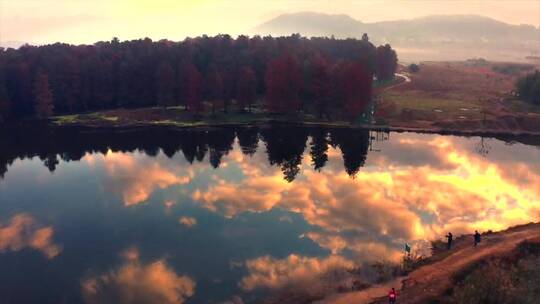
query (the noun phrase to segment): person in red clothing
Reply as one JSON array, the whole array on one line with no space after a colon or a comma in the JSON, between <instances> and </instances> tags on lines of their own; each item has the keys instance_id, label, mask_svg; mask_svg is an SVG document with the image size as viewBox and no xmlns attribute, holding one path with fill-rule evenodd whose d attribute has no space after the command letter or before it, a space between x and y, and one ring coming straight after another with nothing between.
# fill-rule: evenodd
<instances>
[{"instance_id":1,"label":"person in red clothing","mask_svg":"<svg viewBox=\"0 0 540 304\"><path fill-rule=\"evenodd\" d=\"M397 299L397 294L395 290L395 288L391 288L393 289L390 291L388 296L389 300L389 304L395 304Z\"/></svg>"}]
</instances>

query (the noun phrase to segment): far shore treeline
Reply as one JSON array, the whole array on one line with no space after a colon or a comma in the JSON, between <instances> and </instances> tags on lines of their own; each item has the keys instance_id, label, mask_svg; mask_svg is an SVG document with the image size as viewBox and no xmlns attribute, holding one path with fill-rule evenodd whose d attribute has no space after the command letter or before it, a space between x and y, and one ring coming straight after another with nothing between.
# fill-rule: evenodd
<instances>
[{"instance_id":1,"label":"far shore treeline","mask_svg":"<svg viewBox=\"0 0 540 304\"><path fill-rule=\"evenodd\" d=\"M397 53L388 45L375 47L365 34L362 39L307 38L296 35L276 38L239 36L236 40L226 34L213 37L203 36L178 42L144 39L120 42L117 38L91 45L72 45L59 43L41 46L23 46L18 49L0 49L0 122L25 118L46 118L51 116L119 108L161 107L180 106L195 114L218 111L229 112L251 111L251 107L257 100L262 100L267 111L273 113L294 113L300 111L312 113L321 117L330 111L352 117L363 112L371 99L373 77L380 81L392 79L397 65Z\"/></svg>"}]
</instances>

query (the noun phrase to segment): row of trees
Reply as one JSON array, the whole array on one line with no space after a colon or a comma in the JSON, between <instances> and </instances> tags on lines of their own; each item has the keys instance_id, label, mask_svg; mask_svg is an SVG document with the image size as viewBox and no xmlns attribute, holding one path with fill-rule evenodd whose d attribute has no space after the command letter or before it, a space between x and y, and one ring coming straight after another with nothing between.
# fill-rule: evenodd
<instances>
[{"instance_id":1,"label":"row of trees","mask_svg":"<svg viewBox=\"0 0 540 304\"><path fill-rule=\"evenodd\" d=\"M24 46L18 49L0 49L0 120L32 116L43 118L56 114L75 113L124 107L131 108L154 106L183 106L191 112L199 113L208 109L228 111L233 103L239 111L249 110L258 97L263 97L269 110L275 112L295 112L299 110L317 112L321 115L329 110L340 111L353 115L360 113L370 100L372 80L374 75L380 80L392 78L397 65L397 55L389 45L376 47L370 43L366 35L360 40L352 39L340 40L332 38L305 38L298 35L277 38L240 36L235 40L226 34L213 37L204 36L177 42L165 40L154 42L148 39L121 42L117 39L92 45L80 45L56 44L41 46Z\"/></svg>"},{"instance_id":2,"label":"row of trees","mask_svg":"<svg viewBox=\"0 0 540 304\"><path fill-rule=\"evenodd\" d=\"M12 131L0 132L0 136L4 141L4 145L0 152L0 179L7 171L9 166L16 159L39 157L52 173L59 163L59 157L64 161L78 161L88 153L99 153L106 154L109 150L125 152L141 151L150 156L157 156L161 151L170 159L180 152L189 163L208 161L213 168L219 168L223 156L231 151L236 138L243 153L249 156L255 155L260 143L264 143L269 163L281 168L285 180L292 182L298 173L308 142L312 165L315 170L320 170L327 164L329 146L340 149L343 155L344 168L349 175L355 176L365 162L370 142L369 132L365 130L329 129L314 129L283 127L268 128L263 130L253 127L247 128L219 128L206 131L173 131L165 129L141 130L125 133L113 133L109 132L81 134L73 129L54 129L40 128L36 130L25 130L21 128Z\"/></svg>"}]
</instances>

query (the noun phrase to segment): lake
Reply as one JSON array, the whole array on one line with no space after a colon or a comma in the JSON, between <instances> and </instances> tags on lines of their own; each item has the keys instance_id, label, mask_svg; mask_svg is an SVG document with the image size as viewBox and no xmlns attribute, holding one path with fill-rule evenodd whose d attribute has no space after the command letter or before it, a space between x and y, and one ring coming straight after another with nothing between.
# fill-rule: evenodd
<instances>
[{"instance_id":1,"label":"lake","mask_svg":"<svg viewBox=\"0 0 540 304\"><path fill-rule=\"evenodd\" d=\"M7 130L0 135L0 303L252 303L268 297L278 297L295 290L324 288L328 281L342 279L344 270L357 269L374 262L400 262L406 244L411 245L415 254L429 255L429 240L440 239L450 230L454 235L479 231L498 230L540 219L540 140L536 138L484 138L342 129L303 128L286 126L261 128L230 128L183 131L149 129L126 132L81 132L71 129Z\"/></svg>"}]
</instances>

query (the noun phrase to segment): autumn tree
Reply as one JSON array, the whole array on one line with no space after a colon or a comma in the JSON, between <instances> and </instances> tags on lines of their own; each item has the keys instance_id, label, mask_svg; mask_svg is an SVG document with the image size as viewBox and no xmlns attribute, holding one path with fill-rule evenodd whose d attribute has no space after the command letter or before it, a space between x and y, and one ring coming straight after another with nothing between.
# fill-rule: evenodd
<instances>
[{"instance_id":1,"label":"autumn tree","mask_svg":"<svg viewBox=\"0 0 540 304\"><path fill-rule=\"evenodd\" d=\"M215 112L216 106L223 102L224 95L224 91L223 80L220 72L214 67L209 71L205 84L207 100L211 102L212 108L212 113L214 116Z\"/></svg>"},{"instance_id":2,"label":"autumn tree","mask_svg":"<svg viewBox=\"0 0 540 304\"><path fill-rule=\"evenodd\" d=\"M397 68L397 55L395 51L391 48L389 44L378 47L376 51L376 75L378 80L381 81L392 79L394 78L394 74Z\"/></svg>"},{"instance_id":3,"label":"autumn tree","mask_svg":"<svg viewBox=\"0 0 540 304\"><path fill-rule=\"evenodd\" d=\"M371 97L373 77L370 71L363 63L357 62L348 62L340 73L344 73L340 76L341 86L341 94L340 98L342 98L344 102L345 113L352 117L354 117L364 112L371 101Z\"/></svg>"},{"instance_id":4,"label":"autumn tree","mask_svg":"<svg viewBox=\"0 0 540 304\"><path fill-rule=\"evenodd\" d=\"M163 62L159 67L156 73L156 77L157 99L158 105L164 107L171 106L175 104L175 74L173 69L168 62Z\"/></svg>"},{"instance_id":5,"label":"autumn tree","mask_svg":"<svg viewBox=\"0 0 540 304\"><path fill-rule=\"evenodd\" d=\"M266 75L266 100L268 108L273 112L286 113L292 113L299 110L300 102L299 95L302 85L301 71L297 61L292 55L286 54L274 60L268 64Z\"/></svg>"},{"instance_id":6,"label":"autumn tree","mask_svg":"<svg viewBox=\"0 0 540 304\"><path fill-rule=\"evenodd\" d=\"M188 73L187 82L187 102L188 110L196 114L203 110L202 97L203 82L203 78L197 67L192 64L187 69Z\"/></svg>"},{"instance_id":7,"label":"autumn tree","mask_svg":"<svg viewBox=\"0 0 540 304\"><path fill-rule=\"evenodd\" d=\"M307 71L304 80L307 99L313 101L316 111L321 119L325 113L328 114L328 108L331 97L331 84L330 65L327 59L321 55L317 54L310 59L306 69Z\"/></svg>"},{"instance_id":8,"label":"autumn tree","mask_svg":"<svg viewBox=\"0 0 540 304\"><path fill-rule=\"evenodd\" d=\"M377 49L365 36L363 40L319 37L307 39L297 35L277 38L256 36L250 37L242 36L234 39L227 35L218 35L214 37L204 36L176 42L166 40L154 41L147 39L101 41L90 45L70 45L61 43L39 46L25 45L18 49L0 49L0 70L5 77L4 83L11 106L10 115L14 120L34 114L36 109L35 87L37 70L48 76L49 90L54 92L54 113L73 113L112 109L120 107L133 108L161 105L198 105L192 109L197 113L203 109L201 101L206 98L214 102L214 112L218 102L222 103L224 112L235 98L241 108L250 108L257 96L264 96L269 110L274 112L291 113L304 109L313 110L322 114L344 109L341 98L334 98L335 84L342 82L334 71L345 62L361 62L372 72L377 70L378 78L391 77L397 59L393 50L388 45ZM197 73L204 75L204 81L198 81ZM332 94L328 97L328 83Z\"/></svg>"},{"instance_id":9,"label":"autumn tree","mask_svg":"<svg viewBox=\"0 0 540 304\"><path fill-rule=\"evenodd\" d=\"M244 111L246 106L248 107L248 112L252 113L251 112L252 105L255 101L256 97L257 83L256 76L253 70L249 67L244 67L241 71L240 76L237 83L237 100L241 111Z\"/></svg>"},{"instance_id":10,"label":"autumn tree","mask_svg":"<svg viewBox=\"0 0 540 304\"><path fill-rule=\"evenodd\" d=\"M37 117L41 119L51 117L54 113L53 95L50 88L48 76L44 73L39 71L34 82L34 87L33 91L34 95L34 112Z\"/></svg>"}]
</instances>

